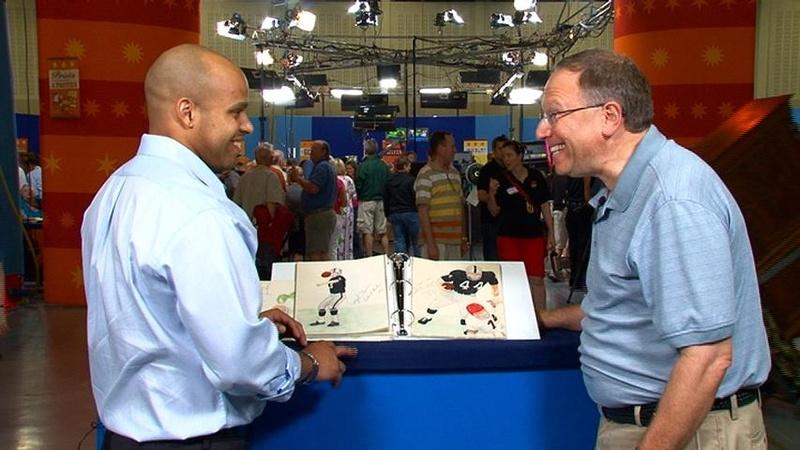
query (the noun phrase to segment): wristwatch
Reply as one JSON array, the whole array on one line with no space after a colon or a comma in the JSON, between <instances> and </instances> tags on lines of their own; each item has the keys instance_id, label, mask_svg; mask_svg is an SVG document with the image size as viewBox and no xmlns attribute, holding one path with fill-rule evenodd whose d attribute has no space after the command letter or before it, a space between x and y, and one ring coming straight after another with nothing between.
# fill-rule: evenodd
<instances>
[{"instance_id":1,"label":"wristwatch","mask_svg":"<svg viewBox=\"0 0 800 450\"><path fill-rule=\"evenodd\" d=\"M306 375L302 377L297 380L296 384L308 385L315 381L319 373L320 365L318 361L313 354L305 350L300 350L299 353L301 356L305 356L311 361L312 365L311 369Z\"/></svg>"}]
</instances>

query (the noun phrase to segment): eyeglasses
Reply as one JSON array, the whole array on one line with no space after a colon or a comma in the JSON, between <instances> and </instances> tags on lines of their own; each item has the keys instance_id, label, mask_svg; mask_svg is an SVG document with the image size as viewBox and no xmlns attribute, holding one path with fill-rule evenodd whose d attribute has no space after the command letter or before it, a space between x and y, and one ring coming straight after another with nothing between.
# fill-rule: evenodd
<instances>
[{"instance_id":1,"label":"eyeglasses","mask_svg":"<svg viewBox=\"0 0 800 450\"><path fill-rule=\"evenodd\" d=\"M570 109L545 113L543 110L540 115L540 119L547 121L550 126L553 127L555 126L560 117L563 117L572 113L588 109L601 107L605 105L605 103L597 104Z\"/></svg>"}]
</instances>

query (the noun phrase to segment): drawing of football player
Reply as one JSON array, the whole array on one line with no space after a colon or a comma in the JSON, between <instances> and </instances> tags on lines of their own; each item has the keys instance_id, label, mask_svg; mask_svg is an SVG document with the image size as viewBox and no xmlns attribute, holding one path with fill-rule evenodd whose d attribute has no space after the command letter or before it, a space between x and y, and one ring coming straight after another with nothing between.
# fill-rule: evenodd
<instances>
[{"instance_id":1,"label":"drawing of football player","mask_svg":"<svg viewBox=\"0 0 800 450\"><path fill-rule=\"evenodd\" d=\"M442 288L453 293L449 300L451 302L459 302L468 300L474 296L477 292L487 284L492 287L492 295L497 298L500 294L499 289L499 283L494 272L490 271L482 271L478 266L473 264L468 266L466 270L457 269L452 271L448 274L441 277L442 281ZM420 324L425 325L433 320L432 316L438 312L438 309L448 302L448 296L437 296L427 309L427 315L416 321Z\"/></svg>"},{"instance_id":2,"label":"drawing of football player","mask_svg":"<svg viewBox=\"0 0 800 450\"><path fill-rule=\"evenodd\" d=\"M466 327L462 334L467 336L481 334L488 334L495 335L499 331L498 317L494 314L495 304L490 299L487 304L475 303L469 303L464 310L464 316L460 323Z\"/></svg>"},{"instance_id":3,"label":"drawing of football player","mask_svg":"<svg viewBox=\"0 0 800 450\"><path fill-rule=\"evenodd\" d=\"M329 279L325 282L320 283L316 286L322 286L327 284L329 291L329 295L318 305L318 319L314 322L310 323L311 326L324 325L326 324L326 313L330 312L330 322L326 325L329 327L335 327L340 325L338 318L338 305L345 299L346 279L342 275L341 268L334 268L329 271L323 272L321 276Z\"/></svg>"}]
</instances>

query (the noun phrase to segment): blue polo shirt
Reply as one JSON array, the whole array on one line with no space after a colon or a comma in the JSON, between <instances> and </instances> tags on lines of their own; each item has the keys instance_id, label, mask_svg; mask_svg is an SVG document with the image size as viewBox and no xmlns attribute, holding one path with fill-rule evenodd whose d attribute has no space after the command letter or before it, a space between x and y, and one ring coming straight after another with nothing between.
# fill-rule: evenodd
<instances>
[{"instance_id":1,"label":"blue polo shirt","mask_svg":"<svg viewBox=\"0 0 800 450\"><path fill-rule=\"evenodd\" d=\"M336 198L336 172L329 160L321 160L313 166L310 175L306 178L320 188L319 192L315 194L303 191L301 197L301 204L302 210L305 214L309 214L325 210L332 209Z\"/></svg>"},{"instance_id":2,"label":"blue polo shirt","mask_svg":"<svg viewBox=\"0 0 800 450\"><path fill-rule=\"evenodd\" d=\"M731 337L733 342L733 360L717 393L717 397L728 396L743 387L758 386L764 382L770 369L769 351L763 322L754 261L743 217L735 201L716 173L696 155L666 138L652 125L623 169L614 192L603 189L591 200L598 211L593 226L591 254L587 274L588 294L581 305L584 312L580 349L583 374L588 393L600 406L617 407L648 403L660 400L682 347L714 342Z\"/></svg>"}]
</instances>

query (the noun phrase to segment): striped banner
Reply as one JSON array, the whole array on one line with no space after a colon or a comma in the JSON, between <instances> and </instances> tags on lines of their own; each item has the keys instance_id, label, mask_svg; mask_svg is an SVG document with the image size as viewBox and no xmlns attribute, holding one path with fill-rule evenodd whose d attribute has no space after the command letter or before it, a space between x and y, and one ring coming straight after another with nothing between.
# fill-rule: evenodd
<instances>
[{"instance_id":1,"label":"striped banner","mask_svg":"<svg viewBox=\"0 0 800 450\"><path fill-rule=\"evenodd\" d=\"M644 72L652 86L655 109L655 122L664 134L689 147L713 130L735 111L753 98L756 7L755 0L616 0L615 5L614 47L616 51L631 57Z\"/></svg>"},{"instance_id":2,"label":"striped banner","mask_svg":"<svg viewBox=\"0 0 800 450\"><path fill-rule=\"evenodd\" d=\"M43 179L45 224L43 241L44 293L46 302L58 304L85 304L80 254L80 227L84 212L99 188L112 172L135 154L141 134L146 132L148 126L145 107L143 81L147 70L157 56L167 49L180 43L199 43L199 0L147 0L129 1L87 0L37 0L40 102L41 157L44 173ZM76 58L80 63L80 119L52 118L49 109L48 58Z\"/></svg>"}]
</instances>

